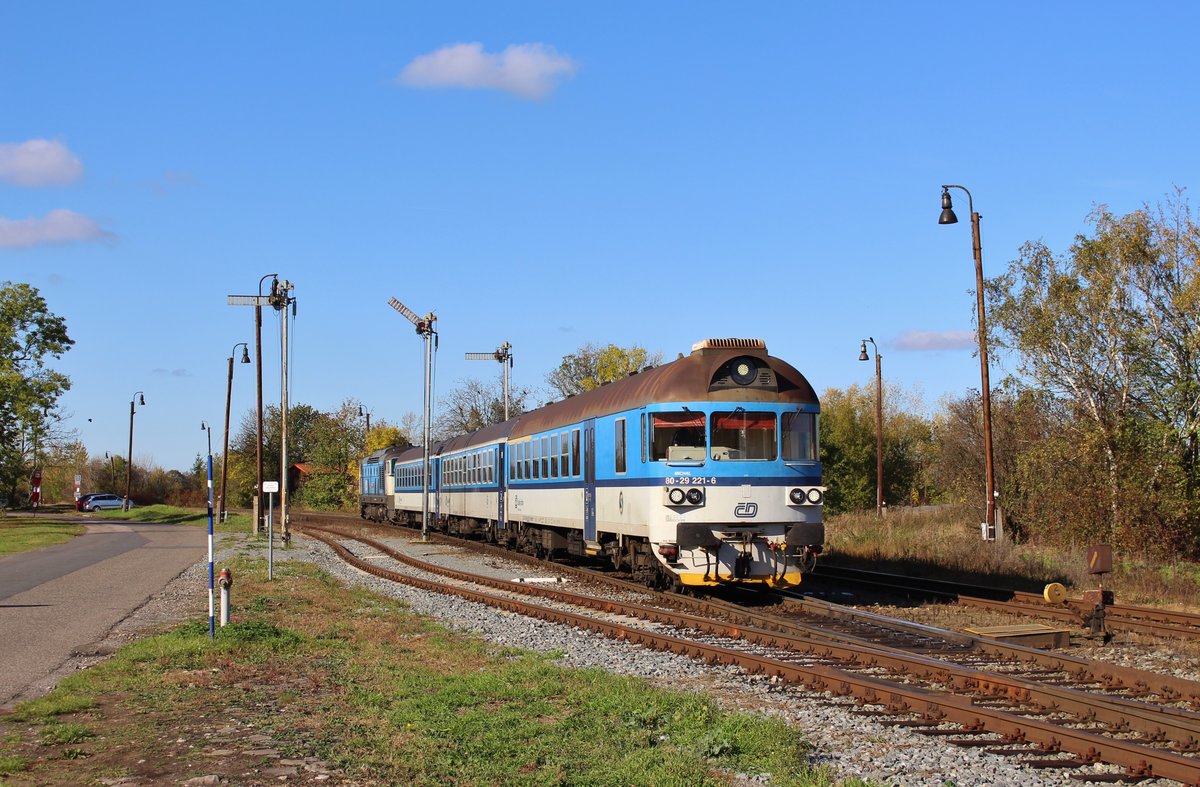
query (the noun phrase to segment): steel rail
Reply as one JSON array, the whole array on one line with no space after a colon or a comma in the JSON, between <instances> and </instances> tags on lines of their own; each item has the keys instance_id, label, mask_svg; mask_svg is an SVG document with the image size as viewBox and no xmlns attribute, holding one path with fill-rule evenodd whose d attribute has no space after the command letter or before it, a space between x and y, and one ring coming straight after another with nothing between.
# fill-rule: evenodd
<instances>
[{"instance_id":1,"label":"steel rail","mask_svg":"<svg viewBox=\"0 0 1200 787\"><path fill-rule=\"evenodd\" d=\"M1052 606L1038 593L979 586L962 583L821 564L813 574L822 578L853 582L865 586L956 601L965 605L1018 614L1027 614L1080 624L1093 611L1080 599L1068 599L1060 606ZM1200 638L1200 614L1130 605L1113 604L1105 606L1105 625L1115 630L1168 637Z\"/></svg>"},{"instance_id":2,"label":"steel rail","mask_svg":"<svg viewBox=\"0 0 1200 787\"><path fill-rule=\"evenodd\" d=\"M1200 784L1200 760L1120 739L1114 739L974 704L971 700L942 692L895 684L822 665L802 665L600 620L583 615L401 574L359 559L332 537L311 531L311 535L329 546L345 561L366 572L434 592L448 593L481 603L602 634L609 637L706 660L707 663L736 665L754 674L768 674L778 680L844 696L853 696L865 703L883 705L896 714L917 714L928 728L951 722L972 733L999 733L1009 742L1037 744L1045 752L1069 752L1077 755L1071 764L1106 762L1124 767L1129 775L1164 777L1190 784ZM522 592L532 591L541 596L547 589L499 580L489 580L513 585Z\"/></svg>"},{"instance_id":3,"label":"steel rail","mask_svg":"<svg viewBox=\"0 0 1200 787\"><path fill-rule=\"evenodd\" d=\"M527 595L532 595L616 614L695 629L712 635L742 639L764 647L784 648L799 653L850 662L865 668L884 666L904 674L927 680L936 680L991 697L1003 697L1014 702L1031 702L1049 711L1070 713L1082 720L1103 722L1117 729L1127 729L1146 734L1151 740L1170 739L1183 750L1200 750L1200 714L1178 709L1166 708L1120 697L1091 694L964 666L850 637L843 644L832 643L823 630L781 632L780 628L731 627L727 622L682 612L672 611L629 602L615 602L556 588L532 586L440 567L404 554L375 539L336 533L333 534L358 541L401 563L461 581ZM929 632L946 633L934 628Z\"/></svg>"},{"instance_id":4,"label":"steel rail","mask_svg":"<svg viewBox=\"0 0 1200 787\"><path fill-rule=\"evenodd\" d=\"M1061 672L1079 684L1097 684L1112 692L1126 691L1143 696L1156 695L1169 702L1189 702L1200 709L1200 683L1181 678L1053 652L923 625L820 600L783 593L785 607L799 607L802 615L845 620L857 625L864 621L888 631L903 631L911 635L954 643L990 658L1018 661ZM888 646L826 628L804 624L772 614L764 614L735 603L708 597L697 597L654 591L642 584L620 579L589 568L553 563L556 571L650 597L667 607L684 608L712 618L722 618L754 627L818 639L857 644L878 649ZM477 541L435 534L438 541L512 561L544 566L544 560ZM335 514L305 514L304 521L359 527L362 523L358 518ZM1160 710L1165 714L1179 713L1186 716L1192 712L1163 706ZM895 647L897 653L912 652ZM1117 703L1125 698L1111 697Z\"/></svg>"},{"instance_id":5,"label":"steel rail","mask_svg":"<svg viewBox=\"0 0 1200 787\"><path fill-rule=\"evenodd\" d=\"M1200 707L1200 683L1177 677L1043 650L923 625L820 600L784 593L784 606L799 607L803 615L846 620L856 624L865 621L889 630L902 630L911 634L955 643L989 657L1020 661L1063 672L1077 682L1098 684L1111 691L1125 691L1157 695L1167 701L1186 701ZM776 614L763 614L734 603L712 598L687 596L650 590L642 584L620 579L586 568L555 563L555 570L589 581L598 582L650 597L669 607L685 608L705 616L728 619L758 628L826 640L845 642L876 648L887 647L858 637L782 618ZM436 535L438 541L506 559L540 565L546 561L495 546L448 536ZM357 527L362 524L357 517L306 514L304 521ZM1174 713L1174 708L1162 707L1164 713Z\"/></svg>"}]
</instances>

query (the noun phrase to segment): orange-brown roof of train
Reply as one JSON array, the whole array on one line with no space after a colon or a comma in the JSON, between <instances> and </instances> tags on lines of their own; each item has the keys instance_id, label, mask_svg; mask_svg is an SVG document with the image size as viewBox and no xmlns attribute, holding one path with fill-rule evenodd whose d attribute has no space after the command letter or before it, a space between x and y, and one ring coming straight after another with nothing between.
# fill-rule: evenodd
<instances>
[{"instance_id":1,"label":"orange-brown roof of train","mask_svg":"<svg viewBox=\"0 0 1200 787\"><path fill-rule=\"evenodd\" d=\"M565 424L638 408L651 403L715 400L788 402L816 404L818 399L812 387L800 372L786 362L760 351L737 348L727 349L713 348L695 352L688 356L605 385L595 390L548 405L520 416L509 436L515 438L553 429ZM779 391L742 387L709 392L713 377L723 364L735 358L747 355L766 360L775 373Z\"/></svg>"}]
</instances>

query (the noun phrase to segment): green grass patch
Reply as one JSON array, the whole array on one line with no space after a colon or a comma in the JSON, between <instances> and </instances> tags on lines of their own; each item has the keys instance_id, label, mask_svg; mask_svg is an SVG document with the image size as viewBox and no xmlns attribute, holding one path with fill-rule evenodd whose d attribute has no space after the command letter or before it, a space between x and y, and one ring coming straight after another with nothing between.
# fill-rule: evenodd
<instances>
[{"instance_id":1,"label":"green grass patch","mask_svg":"<svg viewBox=\"0 0 1200 787\"><path fill-rule=\"evenodd\" d=\"M58 716L70 714L77 714L94 708L96 704L95 698L85 693L77 692L70 693L55 693L23 703L11 712L6 718L16 721L27 721L37 719L46 720Z\"/></svg>"},{"instance_id":2,"label":"green grass patch","mask_svg":"<svg viewBox=\"0 0 1200 787\"><path fill-rule=\"evenodd\" d=\"M53 745L76 744L95 736L95 733L83 724L70 723L68 724L48 724L43 728L41 741L43 745L49 746Z\"/></svg>"},{"instance_id":3,"label":"green grass patch","mask_svg":"<svg viewBox=\"0 0 1200 787\"><path fill-rule=\"evenodd\" d=\"M176 524L208 527L208 509L194 509L159 504L141 507L136 507L128 511L114 510L95 511L90 515L110 519L128 521ZM218 512L214 511L214 531L224 533L245 533L250 531L252 524L252 516L248 514L229 512L226 522L218 522Z\"/></svg>"},{"instance_id":4,"label":"green grass patch","mask_svg":"<svg viewBox=\"0 0 1200 787\"><path fill-rule=\"evenodd\" d=\"M169 632L131 644L100 665L67 678L48 696L0 720L0 757L10 756L30 783L87 782L112 773L149 777L162 781L184 780L219 769L234 782L263 765L261 757L237 754L215 760L206 750L252 748L213 736L214 731L234 723L247 734L266 736L283 757L317 757L348 781L418 785L471 784L724 785L738 774L762 775L772 785L834 785L827 770L809 768L801 733L779 720L722 711L703 694L655 689L639 679L560 667L547 656L500 648L478 639L461 636L413 614L396 601L360 590L343 588L308 563L277 563L274 582L267 583L263 560L235 560L234 623L208 638L207 620L191 621ZM103 737L88 737L88 730L104 729ZM73 748L54 753L49 743Z\"/></svg>"},{"instance_id":5,"label":"green grass patch","mask_svg":"<svg viewBox=\"0 0 1200 787\"><path fill-rule=\"evenodd\" d=\"M44 519L31 515L10 515L0 519L0 556L35 550L66 542L86 532L85 526L78 524Z\"/></svg>"},{"instance_id":6,"label":"green grass patch","mask_svg":"<svg viewBox=\"0 0 1200 787\"><path fill-rule=\"evenodd\" d=\"M25 758L18 756L0 756L0 775L9 775L26 770L27 764Z\"/></svg>"}]
</instances>

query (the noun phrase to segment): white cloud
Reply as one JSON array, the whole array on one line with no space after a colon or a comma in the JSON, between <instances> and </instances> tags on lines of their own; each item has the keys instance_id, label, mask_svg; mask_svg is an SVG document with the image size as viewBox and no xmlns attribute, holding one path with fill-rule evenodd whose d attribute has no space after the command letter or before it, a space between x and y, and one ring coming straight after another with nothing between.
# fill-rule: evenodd
<instances>
[{"instance_id":1,"label":"white cloud","mask_svg":"<svg viewBox=\"0 0 1200 787\"><path fill-rule=\"evenodd\" d=\"M396 79L398 83L414 87L439 88L498 89L528 100L542 99L554 89L558 78L573 76L577 65L569 58L559 54L553 47L538 43L511 45L498 54L485 53L481 42L449 45L429 54L415 57L401 72Z\"/></svg>"},{"instance_id":2,"label":"white cloud","mask_svg":"<svg viewBox=\"0 0 1200 787\"><path fill-rule=\"evenodd\" d=\"M896 349L902 351L929 351L970 349L976 346L976 336L974 331L949 331L933 332L914 330L910 330L897 338L893 344Z\"/></svg>"},{"instance_id":3,"label":"white cloud","mask_svg":"<svg viewBox=\"0 0 1200 787\"><path fill-rule=\"evenodd\" d=\"M45 217L17 220L0 217L0 248L29 248L38 245L110 239L114 236L102 228L93 219L66 209L59 209L50 212Z\"/></svg>"},{"instance_id":4,"label":"white cloud","mask_svg":"<svg viewBox=\"0 0 1200 787\"><path fill-rule=\"evenodd\" d=\"M18 143L0 143L0 180L20 186L34 187L67 184L80 179L83 174L83 166L79 159L61 142L39 139Z\"/></svg>"}]
</instances>

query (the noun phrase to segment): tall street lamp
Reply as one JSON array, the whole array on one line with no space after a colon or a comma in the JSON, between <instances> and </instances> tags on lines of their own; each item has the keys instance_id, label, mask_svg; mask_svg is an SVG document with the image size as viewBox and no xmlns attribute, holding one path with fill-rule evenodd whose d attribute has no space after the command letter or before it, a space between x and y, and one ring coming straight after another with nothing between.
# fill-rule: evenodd
<instances>
[{"instance_id":1,"label":"tall street lamp","mask_svg":"<svg viewBox=\"0 0 1200 787\"><path fill-rule=\"evenodd\" d=\"M127 464L127 480L125 494L123 504L123 510L128 511L131 486L132 456L133 439L135 404L135 399L139 405L145 406L144 392L138 391L134 395L130 403L130 417L129 440Z\"/></svg>"},{"instance_id":2,"label":"tall street lamp","mask_svg":"<svg viewBox=\"0 0 1200 787\"><path fill-rule=\"evenodd\" d=\"M106 451L104 457L110 461L110 478L111 488L114 494L116 490L115 483L115 457Z\"/></svg>"},{"instance_id":3,"label":"tall street lamp","mask_svg":"<svg viewBox=\"0 0 1200 787\"><path fill-rule=\"evenodd\" d=\"M996 536L994 470L993 459L990 388L986 336L984 289L980 233L980 215L973 210L973 202L970 192L963 186L952 184L943 184L942 209L938 224L955 224L958 220L953 210L949 188L958 188L967 194L971 218L973 249L977 285L978 333L981 374L985 463L986 529L985 538L993 541Z\"/></svg>"},{"instance_id":4,"label":"tall street lamp","mask_svg":"<svg viewBox=\"0 0 1200 787\"><path fill-rule=\"evenodd\" d=\"M256 485L255 489L256 513L255 532L257 532L263 517L263 429L262 342L261 334L262 324L262 305L273 305L271 297L262 295L263 284L268 278L277 279L278 274L272 273L261 277L257 296L242 296L232 295L228 296L228 305L251 305L255 307L255 332L257 377L256 442ZM272 282L272 293L276 288L276 282Z\"/></svg>"},{"instance_id":5,"label":"tall street lamp","mask_svg":"<svg viewBox=\"0 0 1200 787\"><path fill-rule=\"evenodd\" d=\"M883 426L882 411L882 395L881 358L877 345L872 338L868 337L861 342L859 361L865 361L870 360L865 346L868 341L873 345L875 357L876 377L877 386L876 395L876 442L877 474L877 516L883 516L883 451L882 430Z\"/></svg>"},{"instance_id":6,"label":"tall street lamp","mask_svg":"<svg viewBox=\"0 0 1200 787\"><path fill-rule=\"evenodd\" d=\"M227 477L228 455L229 429L231 394L234 364L234 357L238 346L243 348L241 363L246 364L250 363L247 343L243 342L234 345L228 358L227 391L225 410L224 435L224 442L222 458L221 479L221 490L219 510L219 521L225 521L227 506Z\"/></svg>"},{"instance_id":7,"label":"tall street lamp","mask_svg":"<svg viewBox=\"0 0 1200 787\"><path fill-rule=\"evenodd\" d=\"M358 408L360 418L365 416L366 422L365 421L364 442L364 453L367 449L366 442L369 437L370 427L370 413L364 409L360 404Z\"/></svg>"}]
</instances>

